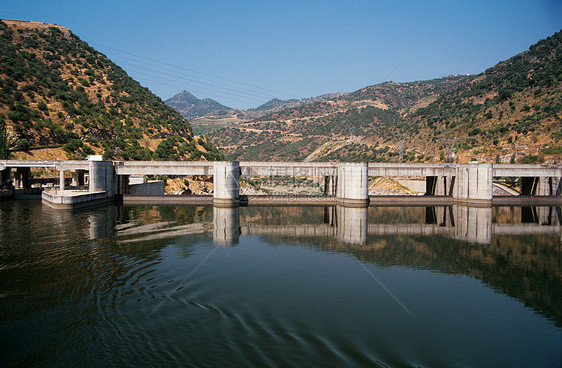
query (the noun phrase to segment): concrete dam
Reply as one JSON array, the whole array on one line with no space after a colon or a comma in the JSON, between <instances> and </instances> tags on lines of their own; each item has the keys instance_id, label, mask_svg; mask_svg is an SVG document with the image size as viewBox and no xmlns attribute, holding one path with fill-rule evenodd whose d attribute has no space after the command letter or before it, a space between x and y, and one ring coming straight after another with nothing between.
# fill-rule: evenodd
<instances>
[{"instance_id":1,"label":"concrete dam","mask_svg":"<svg viewBox=\"0 0 562 368\"><path fill-rule=\"evenodd\" d=\"M303 202L310 204L340 205L354 207L362 207L371 204L398 204L396 197L369 196L368 187L369 177L425 177L425 196L406 198L405 204L413 204L431 201L440 201L445 204L459 203L484 206L503 203L504 198L493 197L493 179L497 177L521 177L521 195L514 204L528 202L532 203L557 204L562 203L562 165L519 165L470 163L465 165L461 164L361 163L243 162L201 161L197 162L175 161L102 161L101 157L91 156L87 161L32 161L0 160L0 184L2 197L10 198L15 190L31 189L32 180L30 176L30 168L50 168L59 172L55 185L41 194L43 201L52 207L69 208L84 206L131 197L144 193L147 198L163 192L163 188L147 185L142 189L130 179L133 175L174 176L206 175L213 177L214 191L212 197L190 196L193 203L212 204L219 206L235 206L246 201L257 204L264 202L263 198L246 198L240 195L240 177L292 176L297 177L321 177L324 182L324 195L312 198L300 197L291 198L293 202ZM264 201L270 204L277 202L275 198L269 197ZM157 196L155 200L162 200L163 196ZM66 173L72 173L68 179Z\"/></svg>"}]
</instances>

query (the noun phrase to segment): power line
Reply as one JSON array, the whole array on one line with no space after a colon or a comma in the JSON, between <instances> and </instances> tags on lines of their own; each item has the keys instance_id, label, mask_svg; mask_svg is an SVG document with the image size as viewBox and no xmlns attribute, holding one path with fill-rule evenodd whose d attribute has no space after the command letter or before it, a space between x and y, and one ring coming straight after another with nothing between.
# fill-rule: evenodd
<instances>
[{"instance_id":1,"label":"power line","mask_svg":"<svg viewBox=\"0 0 562 368\"><path fill-rule=\"evenodd\" d=\"M182 69L190 72L225 81L260 90L274 93L278 95L282 95L287 96L293 98L302 99L303 97L271 89L261 87L247 83L234 80L203 72L197 71L186 67L164 62L159 63L170 67ZM98 45L111 50L118 52L136 57L147 61L154 62L154 60L144 56L140 55L128 51L117 49L100 43L94 42L90 42L93 44Z\"/></svg>"}]
</instances>

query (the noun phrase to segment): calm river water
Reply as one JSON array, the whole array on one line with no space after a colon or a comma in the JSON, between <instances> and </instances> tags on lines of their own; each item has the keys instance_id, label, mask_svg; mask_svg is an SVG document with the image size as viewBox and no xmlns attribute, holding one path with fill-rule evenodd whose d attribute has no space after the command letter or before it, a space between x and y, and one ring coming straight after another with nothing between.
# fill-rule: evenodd
<instances>
[{"instance_id":1,"label":"calm river water","mask_svg":"<svg viewBox=\"0 0 562 368\"><path fill-rule=\"evenodd\" d=\"M112 206L76 211L56 211L36 201L0 201L0 366L68 367L127 366L262 367L560 367L562 358L562 249L559 208L496 207L483 209L460 207L371 207L363 210L334 207L242 207L238 209L179 206Z\"/></svg>"}]
</instances>

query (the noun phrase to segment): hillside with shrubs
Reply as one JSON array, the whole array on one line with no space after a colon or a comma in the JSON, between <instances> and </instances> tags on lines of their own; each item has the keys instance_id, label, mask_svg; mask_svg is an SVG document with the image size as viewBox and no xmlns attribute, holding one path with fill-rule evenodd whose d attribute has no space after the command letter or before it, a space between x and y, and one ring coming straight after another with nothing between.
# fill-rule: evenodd
<instances>
[{"instance_id":1,"label":"hillside with shrubs","mask_svg":"<svg viewBox=\"0 0 562 368\"><path fill-rule=\"evenodd\" d=\"M53 152L54 158L80 159L92 154L103 155L104 159L143 160L220 160L225 157L205 138L194 138L190 124L177 112L168 106L158 97L127 75L125 71L64 27L44 23L3 20L0 24L0 155L14 157L20 152Z\"/></svg>"},{"instance_id":2,"label":"hillside with shrubs","mask_svg":"<svg viewBox=\"0 0 562 368\"><path fill-rule=\"evenodd\" d=\"M229 159L290 160L303 161L436 162L450 161L464 163L474 160L491 163L562 163L562 36L559 32L532 46L526 51L496 65L478 75L450 76L433 80L404 83L385 82L325 100L277 111L247 122L209 133L210 140L223 150Z\"/></svg>"}]
</instances>

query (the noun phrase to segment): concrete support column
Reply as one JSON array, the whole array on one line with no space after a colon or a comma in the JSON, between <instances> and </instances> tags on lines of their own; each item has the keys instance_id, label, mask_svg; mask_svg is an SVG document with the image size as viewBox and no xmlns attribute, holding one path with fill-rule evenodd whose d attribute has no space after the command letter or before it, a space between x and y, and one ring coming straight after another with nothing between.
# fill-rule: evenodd
<instances>
[{"instance_id":1,"label":"concrete support column","mask_svg":"<svg viewBox=\"0 0 562 368\"><path fill-rule=\"evenodd\" d=\"M324 195L331 196L336 195L336 181L334 176L324 176Z\"/></svg>"},{"instance_id":2,"label":"concrete support column","mask_svg":"<svg viewBox=\"0 0 562 368\"><path fill-rule=\"evenodd\" d=\"M78 186L78 171L74 170L75 171L71 171L71 183L70 185L74 187Z\"/></svg>"},{"instance_id":3,"label":"concrete support column","mask_svg":"<svg viewBox=\"0 0 562 368\"><path fill-rule=\"evenodd\" d=\"M240 167L238 162L214 162L214 169L213 179L214 187L214 201L215 205L237 205L240 197L239 194L239 189Z\"/></svg>"},{"instance_id":4,"label":"concrete support column","mask_svg":"<svg viewBox=\"0 0 562 368\"><path fill-rule=\"evenodd\" d=\"M64 170L60 170L59 175L59 184L60 190L65 190L65 175Z\"/></svg>"},{"instance_id":5,"label":"concrete support column","mask_svg":"<svg viewBox=\"0 0 562 368\"><path fill-rule=\"evenodd\" d=\"M336 218L337 224L336 231L337 239L343 242L359 245L364 245L367 243L368 227L368 207L354 207L336 206Z\"/></svg>"},{"instance_id":6,"label":"concrete support column","mask_svg":"<svg viewBox=\"0 0 562 368\"><path fill-rule=\"evenodd\" d=\"M561 195L560 178L554 177L538 177L537 182L536 195L543 196L552 196Z\"/></svg>"},{"instance_id":7,"label":"concrete support column","mask_svg":"<svg viewBox=\"0 0 562 368\"><path fill-rule=\"evenodd\" d=\"M100 161L89 161L89 192L100 191L105 191L108 197L114 197L114 168L112 162Z\"/></svg>"},{"instance_id":8,"label":"concrete support column","mask_svg":"<svg viewBox=\"0 0 562 368\"><path fill-rule=\"evenodd\" d=\"M340 203L351 206L367 206L369 202L368 189L368 163L351 163L349 164L341 164L338 167L337 190L337 199Z\"/></svg>"},{"instance_id":9,"label":"concrete support column","mask_svg":"<svg viewBox=\"0 0 562 368\"><path fill-rule=\"evenodd\" d=\"M440 195L449 196L453 195L453 190L452 190L454 183L454 176L450 176L446 175L447 176L442 176L436 177L435 195Z\"/></svg>"},{"instance_id":10,"label":"concrete support column","mask_svg":"<svg viewBox=\"0 0 562 368\"><path fill-rule=\"evenodd\" d=\"M117 194L124 195L129 194L129 180L130 176L128 175L119 175L118 178L118 185Z\"/></svg>"},{"instance_id":11,"label":"concrete support column","mask_svg":"<svg viewBox=\"0 0 562 368\"><path fill-rule=\"evenodd\" d=\"M229 246L238 244L240 232L239 207L215 207L213 209L213 239L216 244L222 246Z\"/></svg>"},{"instance_id":12,"label":"concrete support column","mask_svg":"<svg viewBox=\"0 0 562 368\"><path fill-rule=\"evenodd\" d=\"M482 164L472 163L468 165L461 165L457 166L457 174L455 182L455 189L452 197L457 201L471 203L481 203L490 204L492 200L492 193L493 185L492 181L493 177L492 164Z\"/></svg>"}]
</instances>

